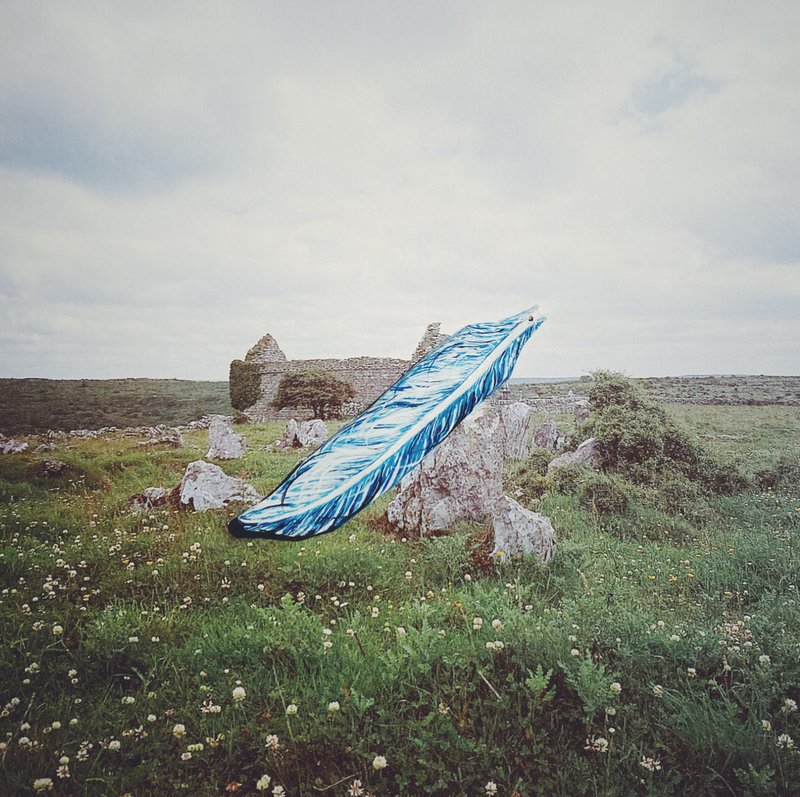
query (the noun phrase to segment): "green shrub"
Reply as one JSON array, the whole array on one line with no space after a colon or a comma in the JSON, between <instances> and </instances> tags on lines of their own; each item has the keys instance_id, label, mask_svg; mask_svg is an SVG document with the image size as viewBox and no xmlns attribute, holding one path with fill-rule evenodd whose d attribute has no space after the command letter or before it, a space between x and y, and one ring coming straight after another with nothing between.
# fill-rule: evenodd
<instances>
[{"instance_id":1,"label":"green shrub","mask_svg":"<svg viewBox=\"0 0 800 797\"><path fill-rule=\"evenodd\" d=\"M525 498L529 499L541 496L545 489L548 463L555 457L551 452L543 448L537 447L523 460L510 463L506 468L505 481L508 486L520 490Z\"/></svg>"},{"instance_id":2,"label":"green shrub","mask_svg":"<svg viewBox=\"0 0 800 797\"><path fill-rule=\"evenodd\" d=\"M258 400L260 393L260 371L256 364L238 360L231 361L229 376L229 384L231 403L234 409L242 411L253 405Z\"/></svg>"},{"instance_id":3,"label":"green shrub","mask_svg":"<svg viewBox=\"0 0 800 797\"><path fill-rule=\"evenodd\" d=\"M330 372L308 370L285 374L280 381L273 403L274 407L279 410L285 408L310 408L315 418L325 419L332 416L338 418L343 404L353 399L356 393L355 389L349 382L339 379Z\"/></svg>"},{"instance_id":4,"label":"green shrub","mask_svg":"<svg viewBox=\"0 0 800 797\"><path fill-rule=\"evenodd\" d=\"M582 508L602 514L617 514L625 512L628 508L630 501L630 495L624 480L615 475L589 471L577 483L577 492Z\"/></svg>"},{"instance_id":5,"label":"green shrub","mask_svg":"<svg viewBox=\"0 0 800 797\"><path fill-rule=\"evenodd\" d=\"M553 492L568 495L572 495L576 494L579 483L591 470L582 464L570 464L563 466L554 468L548 472L545 482L547 490Z\"/></svg>"}]
</instances>

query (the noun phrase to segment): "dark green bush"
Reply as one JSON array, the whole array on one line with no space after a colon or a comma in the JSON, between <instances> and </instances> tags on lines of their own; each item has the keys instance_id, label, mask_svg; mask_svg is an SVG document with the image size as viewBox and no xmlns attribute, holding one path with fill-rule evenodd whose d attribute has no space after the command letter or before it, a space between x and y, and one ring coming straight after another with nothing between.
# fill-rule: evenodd
<instances>
[{"instance_id":1,"label":"dark green bush","mask_svg":"<svg viewBox=\"0 0 800 797\"><path fill-rule=\"evenodd\" d=\"M253 405L258 400L260 393L260 372L257 365L240 360L231 361L229 376L229 384L231 403L234 409L242 411Z\"/></svg>"},{"instance_id":2,"label":"dark green bush","mask_svg":"<svg viewBox=\"0 0 800 797\"><path fill-rule=\"evenodd\" d=\"M505 482L510 488L520 490L522 495L528 499L539 497L544 492L546 483L547 466L554 456L550 451L537 447L523 460L509 463L506 467Z\"/></svg>"},{"instance_id":3,"label":"dark green bush","mask_svg":"<svg viewBox=\"0 0 800 797\"><path fill-rule=\"evenodd\" d=\"M581 506L585 509L602 514L619 514L627 511L630 501L630 493L624 480L615 475L589 471L581 477L577 485L577 492Z\"/></svg>"},{"instance_id":4,"label":"dark green bush","mask_svg":"<svg viewBox=\"0 0 800 797\"><path fill-rule=\"evenodd\" d=\"M566 495L572 495L576 494L579 482L588 474L591 473L590 469L581 464L572 464L555 468L549 471L545 480L546 487L549 491Z\"/></svg>"}]
</instances>

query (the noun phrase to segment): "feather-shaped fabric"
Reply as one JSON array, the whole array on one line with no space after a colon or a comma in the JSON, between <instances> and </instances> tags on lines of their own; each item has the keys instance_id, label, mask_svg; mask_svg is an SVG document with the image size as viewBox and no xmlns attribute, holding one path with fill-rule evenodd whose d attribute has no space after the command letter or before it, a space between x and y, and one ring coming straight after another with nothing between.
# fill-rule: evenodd
<instances>
[{"instance_id":1,"label":"feather-shaped fabric","mask_svg":"<svg viewBox=\"0 0 800 797\"><path fill-rule=\"evenodd\" d=\"M300 540L334 530L398 482L422 461L477 404L489 396L509 378L522 347L545 319L533 308L495 323L480 323L466 326L438 345L399 379L366 410L343 427L305 460L267 497L229 522L229 532L238 537Z\"/></svg>"}]
</instances>

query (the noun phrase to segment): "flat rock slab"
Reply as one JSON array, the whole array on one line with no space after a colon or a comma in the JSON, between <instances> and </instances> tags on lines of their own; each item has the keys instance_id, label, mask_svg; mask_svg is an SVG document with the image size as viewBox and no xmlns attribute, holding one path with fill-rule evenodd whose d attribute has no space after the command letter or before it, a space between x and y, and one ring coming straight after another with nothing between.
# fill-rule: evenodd
<instances>
[{"instance_id":1,"label":"flat rock slab","mask_svg":"<svg viewBox=\"0 0 800 797\"><path fill-rule=\"evenodd\" d=\"M556 549L556 535L550 520L545 516L528 510L511 498L503 496L496 506L492 519L494 534L494 548L491 556L523 556L534 553L546 564L553 556Z\"/></svg>"},{"instance_id":2,"label":"flat rock slab","mask_svg":"<svg viewBox=\"0 0 800 797\"><path fill-rule=\"evenodd\" d=\"M232 502L252 504L262 499L256 490L242 479L229 476L217 465L199 460L188 465L178 489L180 504L198 511L222 508Z\"/></svg>"},{"instance_id":3,"label":"flat rock slab","mask_svg":"<svg viewBox=\"0 0 800 797\"><path fill-rule=\"evenodd\" d=\"M599 452L598 452L595 438L589 438L581 443L575 451L565 453L551 460L548 466L548 473L557 468L563 467L576 464L594 468L599 467Z\"/></svg>"}]
</instances>

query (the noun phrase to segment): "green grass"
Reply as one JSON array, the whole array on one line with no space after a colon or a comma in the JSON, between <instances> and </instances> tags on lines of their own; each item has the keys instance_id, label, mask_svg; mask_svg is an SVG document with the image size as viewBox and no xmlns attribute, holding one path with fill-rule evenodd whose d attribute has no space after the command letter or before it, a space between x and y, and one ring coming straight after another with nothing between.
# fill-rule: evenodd
<instances>
[{"instance_id":1,"label":"green grass","mask_svg":"<svg viewBox=\"0 0 800 797\"><path fill-rule=\"evenodd\" d=\"M23 379L0 379L0 431L8 435L29 433L47 430L95 429L109 426L126 427L163 424L172 425L183 424L207 414L233 414L228 392L228 383L157 379L75 380Z\"/></svg>"},{"instance_id":2,"label":"green grass","mask_svg":"<svg viewBox=\"0 0 800 797\"><path fill-rule=\"evenodd\" d=\"M249 542L228 536L225 512L189 513L166 508L141 516L129 513L126 499L150 485L175 486L186 464L205 453L206 432L189 432L184 449L142 449L123 435L63 444L53 452L0 457L0 634L0 740L0 794L30 795L37 777L54 780L53 795L220 795L268 793L278 783L291 795L345 795L357 778L372 795L484 795L491 780L501 795L793 795L800 780L800 715L787 700L800 702L800 510L798 491L750 492L709 499L695 515L671 515L639 494L625 513L604 515L582 507L580 497L543 492L534 500L558 530L559 552L546 568L533 560L501 562L481 560L479 544L487 529L465 525L446 537L425 540L387 537L376 522L390 497L384 497L337 532L300 543ZM707 440L734 459L766 465L797 447L798 409L696 407L680 411L680 421L699 433L734 437ZM297 463L300 454L265 450L279 435L281 424L239 427L253 446L244 459L220 464L266 493ZM56 480L35 475L43 456L68 462L68 472ZM69 779L57 777L60 756L68 756ZM255 789L264 773L273 778L267 793ZM385 756L386 768L374 768L375 756ZM647 758L657 760L661 769L647 770Z\"/></svg>"}]
</instances>

